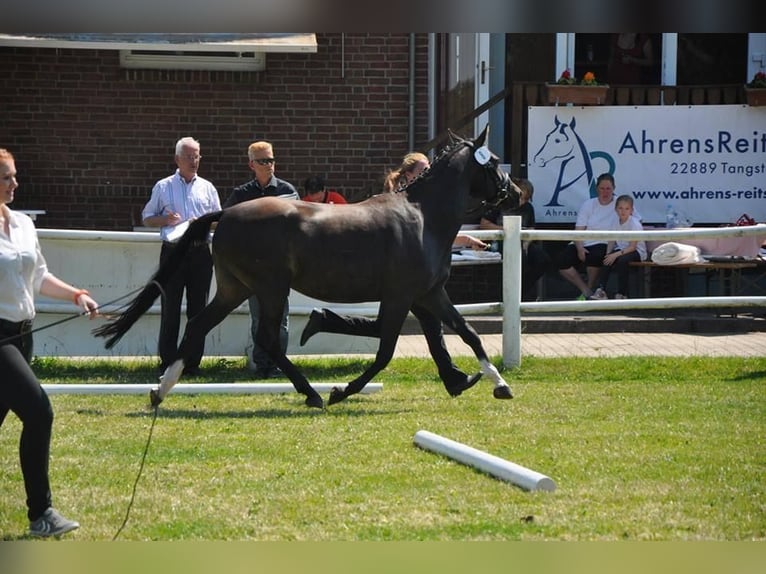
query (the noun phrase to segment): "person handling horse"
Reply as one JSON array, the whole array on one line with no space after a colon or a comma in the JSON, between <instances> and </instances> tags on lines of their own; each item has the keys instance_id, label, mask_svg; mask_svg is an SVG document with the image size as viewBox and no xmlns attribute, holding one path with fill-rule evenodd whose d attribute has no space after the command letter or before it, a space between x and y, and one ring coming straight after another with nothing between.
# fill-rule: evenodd
<instances>
[{"instance_id":1,"label":"person handling horse","mask_svg":"<svg viewBox=\"0 0 766 574\"><path fill-rule=\"evenodd\" d=\"M385 178L383 186L384 192L401 192L430 166L430 161L426 155L420 152L410 152L403 157L399 166L389 171ZM465 247L476 250L484 250L488 249L489 245L482 241L466 234L458 233L453 243L453 248L461 248Z\"/></svg>"},{"instance_id":2,"label":"person handling horse","mask_svg":"<svg viewBox=\"0 0 766 574\"><path fill-rule=\"evenodd\" d=\"M49 271L41 250L36 230L32 221L27 215L11 210L8 206L14 199L18 183L14 157L7 149L0 149L0 370L3 374L0 384L0 427L9 411L17 415L23 424L19 446L20 462L26 495L27 515L30 523L29 534L38 537L58 536L79 528L79 523L65 517L53 507L49 475L50 447L54 414L48 397L30 366L33 348L32 323L35 316L34 293L71 302L92 318L98 315L98 305L86 290L76 288L60 279Z\"/></svg>"}]
</instances>

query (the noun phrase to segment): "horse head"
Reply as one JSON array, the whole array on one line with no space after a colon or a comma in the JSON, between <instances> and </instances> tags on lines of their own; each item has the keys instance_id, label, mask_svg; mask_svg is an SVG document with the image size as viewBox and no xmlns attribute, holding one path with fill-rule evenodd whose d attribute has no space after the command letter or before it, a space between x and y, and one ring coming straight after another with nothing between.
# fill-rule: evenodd
<instances>
[{"instance_id":1,"label":"horse head","mask_svg":"<svg viewBox=\"0 0 766 574\"><path fill-rule=\"evenodd\" d=\"M445 210L445 199L450 192L456 194L456 200L453 204L459 211L461 219L463 217L469 197L473 198L473 203L481 202L481 212L485 205L496 205L509 200L513 206L518 205L518 190L514 188L507 173L499 167L499 158L485 144L489 130L488 125L474 140L462 137L449 130L451 144L436 157L429 168L425 170L408 185L405 189L409 201L424 206L433 202L439 204L439 210Z\"/></svg>"},{"instance_id":2,"label":"horse head","mask_svg":"<svg viewBox=\"0 0 766 574\"><path fill-rule=\"evenodd\" d=\"M500 167L499 157L490 150L485 144L489 129L488 124L480 135L472 142L470 147L473 151L473 159L481 168L472 179L470 194L487 205L496 206L507 201L512 208L518 206L519 198L519 191L517 187L512 185L509 175Z\"/></svg>"}]
</instances>

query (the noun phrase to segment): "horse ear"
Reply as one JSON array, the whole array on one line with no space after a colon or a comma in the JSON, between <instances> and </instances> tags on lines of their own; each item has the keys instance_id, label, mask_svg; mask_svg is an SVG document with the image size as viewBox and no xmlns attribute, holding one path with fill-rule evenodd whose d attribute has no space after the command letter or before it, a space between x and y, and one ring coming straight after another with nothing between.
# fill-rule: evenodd
<instances>
[{"instance_id":1,"label":"horse ear","mask_svg":"<svg viewBox=\"0 0 766 574\"><path fill-rule=\"evenodd\" d=\"M476 139L474 142L475 147L481 147L485 142L489 132L489 123L488 123L482 132Z\"/></svg>"}]
</instances>

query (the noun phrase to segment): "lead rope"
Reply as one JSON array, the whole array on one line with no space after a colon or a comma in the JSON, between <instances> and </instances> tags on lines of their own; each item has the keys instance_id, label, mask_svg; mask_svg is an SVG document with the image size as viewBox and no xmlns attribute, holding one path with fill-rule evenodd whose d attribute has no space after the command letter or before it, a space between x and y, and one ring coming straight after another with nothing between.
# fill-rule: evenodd
<instances>
[{"instance_id":1,"label":"lead rope","mask_svg":"<svg viewBox=\"0 0 766 574\"><path fill-rule=\"evenodd\" d=\"M5 344L8 342L28 334L33 334L37 332L45 330L83 316L89 315L92 311L81 311L49 324L33 329L30 331L10 336L0 340L0 345ZM115 304L115 303L132 295L144 289L144 287L140 287L111 301L96 307L95 311L106 306Z\"/></svg>"},{"instance_id":2,"label":"lead rope","mask_svg":"<svg viewBox=\"0 0 766 574\"><path fill-rule=\"evenodd\" d=\"M128 521L135 498L138 483L142 473L147 455L150 445L158 413L159 405L153 407L153 414L148 437L142 456L138 472L134 482L129 503L126 510L125 516L122 523L113 537L111 541L115 541L121 533Z\"/></svg>"},{"instance_id":3,"label":"lead rope","mask_svg":"<svg viewBox=\"0 0 766 574\"><path fill-rule=\"evenodd\" d=\"M135 498L138 483L141 477L153 434L154 429L158 414L159 405L154 405L152 419L147 440L141 459L138 472L134 482L131 495L123 521L111 540L116 541L117 539L128 522L130 514ZM151 281L159 290L161 295L163 301L165 297L165 292L161 285L155 280Z\"/></svg>"}]
</instances>

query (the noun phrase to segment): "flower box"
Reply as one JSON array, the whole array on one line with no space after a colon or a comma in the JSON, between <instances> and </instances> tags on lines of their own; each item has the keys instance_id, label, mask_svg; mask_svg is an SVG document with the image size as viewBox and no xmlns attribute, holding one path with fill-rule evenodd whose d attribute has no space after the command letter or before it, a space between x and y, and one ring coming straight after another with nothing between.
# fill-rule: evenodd
<instances>
[{"instance_id":1,"label":"flower box","mask_svg":"<svg viewBox=\"0 0 766 574\"><path fill-rule=\"evenodd\" d=\"M556 84L546 83L547 91L547 100L549 104L561 105L570 103L577 105L603 105L606 101L606 97L609 85L576 85Z\"/></svg>"},{"instance_id":2,"label":"flower box","mask_svg":"<svg viewBox=\"0 0 766 574\"><path fill-rule=\"evenodd\" d=\"M766 88L751 88L745 87L745 91L746 101L748 105L753 106L766 106Z\"/></svg>"}]
</instances>

